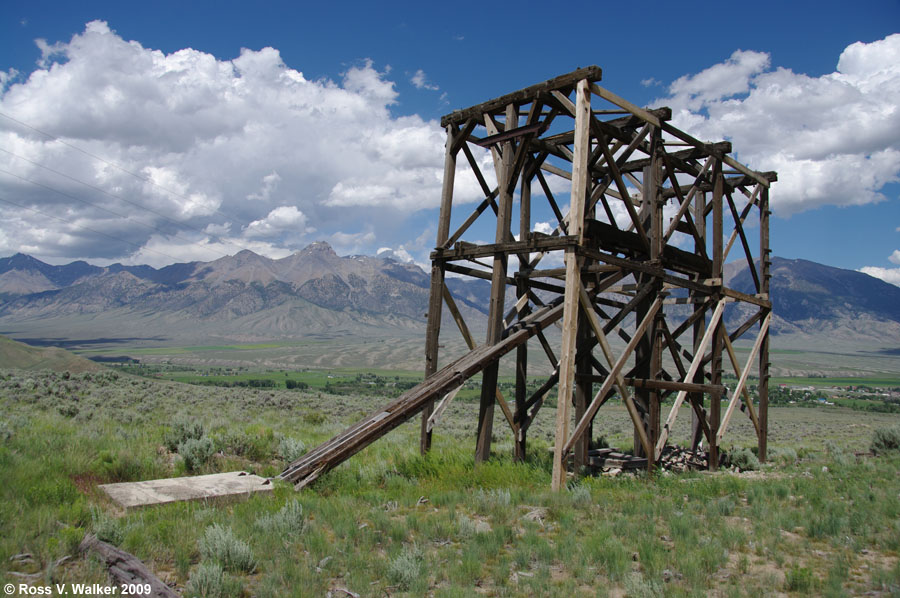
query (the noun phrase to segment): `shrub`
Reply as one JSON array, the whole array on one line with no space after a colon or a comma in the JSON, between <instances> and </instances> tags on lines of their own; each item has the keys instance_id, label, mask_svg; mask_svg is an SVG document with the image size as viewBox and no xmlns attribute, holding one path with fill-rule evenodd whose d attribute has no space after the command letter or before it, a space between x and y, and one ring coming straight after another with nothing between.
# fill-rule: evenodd
<instances>
[{"instance_id":1,"label":"shrub","mask_svg":"<svg viewBox=\"0 0 900 598\"><path fill-rule=\"evenodd\" d=\"M665 594L663 586L658 581L647 579L639 572L635 572L625 578L625 588L627 596L635 598L662 598Z\"/></svg>"},{"instance_id":2,"label":"shrub","mask_svg":"<svg viewBox=\"0 0 900 598\"><path fill-rule=\"evenodd\" d=\"M815 587L815 579L811 569L804 567L793 567L786 572L785 579L785 589L793 592L808 593Z\"/></svg>"},{"instance_id":3,"label":"shrub","mask_svg":"<svg viewBox=\"0 0 900 598\"><path fill-rule=\"evenodd\" d=\"M281 536L302 534L307 529L307 522L303 514L303 506L295 499L286 503L277 513L271 514L265 514L256 519L254 526L265 535L276 535Z\"/></svg>"},{"instance_id":4,"label":"shrub","mask_svg":"<svg viewBox=\"0 0 900 598\"><path fill-rule=\"evenodd\" d=\"M235 537L232 529L215 524L207 528L199 543L200 553L204 559L213 561L226 570L251 572L255 570L256 564L249 544Z\"/></svg>"},{"instance_id":5,"label":"shrub","mask_svg":"<svg viewBox=\"0 0 900 598\"><path fill-rule=\"evenodd\" d=\"M283 437L279 440L278 447L278 453L282 459L289 463L294 461L301 457L306 451L306 447L303 441L289 437Z\"/></svg>"},{"instance_id":6,"label":"shrub","mask_svg":"<svg viewBox=\"0 0 900 598\"><path fill-rule=\"evenodd\" d=\"M221 451L235 455L242 456L255 461L261 461L271 457L270 438L265 434L249 434L245 432L229 432L217 438L216 442L217 446Z\"/></svg>"},{"instance_id":7,"label":"shrub","mask_svg":"<svg viewBox=\"0 0 900 598\"><path fill-rule=\"evenodd\" d=\"M896 425L888 428L879 428L874 432L870 447L871 452L877 455L893 452L900 450L900 425Z\"/></svg>"},{"instance_id":8,"label":"shrub","mask_svg":"<svg viewBox=\"0 0 900 598\"><path fill-rule=\"evenodd\" d=\"M179 446L189 439L199 439L203 437L205 433L203 423L195 419L182 417L175 420L171 429L167 431L164 440L166 447L173 452L177 451Z\"/></svg>"},{"instance_id":9,"label":"shrub","mask_svg":"<svg viewBox=\"0 0 900 598\"><path fill-rule=\"evenodd\" d=\"M184 594L185 598L227 598L240 596L243 592L240 582L232 579L225 574L223 569L218 563L204 562L199 565L186 584Z\"/></svg>"},{"instance_id":10,"label":"shrub","mask_svg":"<svg viewBox=\"0 0 900 598\"><path fill-rule=\"evenodd\" d=\"M491 489L486 491L483 489L479 488L475 495L476 500L479 506L483 511L495 506L508 506L511 502L511 494L509 489Z\"/></svg>"},{"instance_id":11,"label":"shrub","mask_svg":"<svg viewBox=\"0 0 900 598\"><path fill-rule=\"evenodd\" d=\"M111 517L103 511L99 509L92 509L91 515L92 521L92 528L94 535L100 540L115 545L120 545L124 538L124 534L121 526L118 520Z\"/></svg>"},{"instance_id":12,"label":"shrub","mask_svg":"<svg viewBox=\"0 0 900 598\"><path fill-rule=\"evenodd\" d=\"M749 448L739 448L732 451L730 455L730 461L731 465L736 467L742 471L751 471L759 469L760 463L756 455Z\"/></svg>"},{"instance_id":13,"label":"shrub","mask_svg":"<svg viewBox=\"0 0 900 598\"><path fill-rule=\"evenodd\" d=\"M580 506L586 506L592 504L592 498L590 488L584 484L575 484L570 487L570 499L573 505Z\"/></svg>"},{"instance_id":14,"label":"shrub","mask_svg":"<svg viewBox=\"0 0 900 598\"><path fill-rule=\"evenodd\" d=\"M829 456L835 464L844 465L848 465L852 462L852 458L845 453L843 449L832 440L826 440L824 443L825 449Z\"/></svg>"},{"instance_id":15,"label":"shrub","mask_svg":"<svg viewBox=\"0 0 900 598\"><path fill-rule=\"evenodd\" d=\"M101 451L98 456L95 467L104 478L112 482L125 482L141 479L144 468L143 463L133 455L129 454L114 454L110 451Z\"/></svg>"},{"instance_id":16,"label":"shrub","mask_svg":"<svg viewBox=\"0 0 900 598\"><path fill-rule=\"evenodd\" d=\"M215 447L213 441L207 437L203 437L198 439L192 438L186 440L178 446L178 452L184 460L185 466L188 471L195 471L210 461L215 452Z\"/></svg>"},{"instance_id":17,"label":"shrub","mask_svg":"<svg viewBox=\"0 0 900 598\"><path fill-rule=\"evenodd\" d=\"M798 452L792 448L786 447L788 448L783 448L771 449L769 452L769 460L785 464L794 464L798 459Z\"/></svg>"},{"instance_id":18,"label":"shrub","mask_svg":"<svg viewBox=\"0 0 900 598\"><path fill-rule=\"evenodd\" d=\"M396 585L402 590L409 590L422 575L424 567L424 556L422 552L418 547L414 546L404 546L399 555L391 561L388 572L388 577L392 583Z\"/></svg>"},{"instance_id":19,"label":"shrub","mask_svg":"<svg viewBox=\"0 0 900 598\"><path fill-rule=\"evenodd\" d=\"M302 418L305 423L312 425L320 425L324 423L327 419L327 417L324 413L315 411L317 412L308 412L303 415Z\"/></svg>"}]
</instances>

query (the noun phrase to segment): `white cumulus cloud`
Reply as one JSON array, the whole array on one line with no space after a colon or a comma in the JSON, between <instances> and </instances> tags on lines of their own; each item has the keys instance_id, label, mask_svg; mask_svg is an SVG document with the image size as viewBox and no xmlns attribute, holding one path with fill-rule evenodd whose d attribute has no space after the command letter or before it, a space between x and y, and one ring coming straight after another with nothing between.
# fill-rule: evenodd
<instances>
[{"instance_id":1,"label":"white cumulus cloud","mask_svg":"<svg viewBox=\"0 0 900 598\"><path fill-rule=\"evenodd\" d=\"M273 237L278 236L287 231L294 231L298 234L305 233L306 216L294 206L282 206L272 210L265 218L253 221L247 227L245 231L245 236L250 237Z\"/></svg>"},{"instance_id":2,"label":"white cumulus cloud","mask_svg":"<svg viewBox=\"0 0 900 598\"><path fill-rule=\"evenodd\" d=\"M438 123L415 115L397 116L391 112L399 97L387 67L380 70L368 59L350 67L336 80L308 80L298 68L285 64L277 48L245 49L229 61L188 47L168 54L122 38L105 22L93 21L68 41L37 41L43 55L37 70L13 79L11 70L0 79L0 163L0 256L23 250L58 262L73 257L126 261L155 249L158 263L163 252L177 259L213 259L254 246L272 256L308 244L313 229L347 248L369 253L386 243L396 246L410 240L398 237L398 222L418 211L437 207L440 198L445 136ZM475 201L484 197L474 178L461 163L457 201ZM486 172L491 170L489 153L478 152Z\"/></svg>"},{"instance_id":3,"label":"white cumulus cloud","mask_svg":"<svg viewBox=\"0 0 900 598\"><path fill-rule=\"evenodd\" d=\"M770 56L764 52L735 51L729 59L695 74L682 76L669 86L669 96L656 101L672 107L674 124L705 140L731 139L739 160L758 170L778 170L780 180L772 189L772 207L783 216L822 205L857 205L885 200L882 188L900 178L900 33L869 43L855 42L843 51L833 72L815 78L780 67L772 69Z\"/></svg>"}]
</instances>

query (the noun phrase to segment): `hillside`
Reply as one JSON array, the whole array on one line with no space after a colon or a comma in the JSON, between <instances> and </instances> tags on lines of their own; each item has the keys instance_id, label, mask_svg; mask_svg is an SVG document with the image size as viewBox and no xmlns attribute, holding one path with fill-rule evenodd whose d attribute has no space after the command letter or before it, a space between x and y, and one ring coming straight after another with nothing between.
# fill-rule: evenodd
<instances>
[{"instance_id":1,"label":"hillside","mask_svg":"<svg viewBox=\"0 0 900 598\"><path fill-rule=\"evenodd\" d=\"M773 304L773 334L782 337L782 345L800 346L816 342L817 338L826 339L830 343L868 344L873 349L893 348L900 344L900 288L858 271L837 268L805 260L774 257L772 261L770 293ZM729 285L742 292L754 293L755 289L748 269L732 263L731 276L727 277Z\"/></svg>"},{"instance_id":2,"label":"hillside","mask_svg":"<svg viewBox=\"0 0 900 598\"><path fill-rule=\"evenodd\" d=\"M105 369L96 363L56 347L35 347L4 337L0 335L0 368L10 368L32 370L50 370L58 372L67 371L78 373L90 371L97 371Z\"/></svg>"}]
</instances>

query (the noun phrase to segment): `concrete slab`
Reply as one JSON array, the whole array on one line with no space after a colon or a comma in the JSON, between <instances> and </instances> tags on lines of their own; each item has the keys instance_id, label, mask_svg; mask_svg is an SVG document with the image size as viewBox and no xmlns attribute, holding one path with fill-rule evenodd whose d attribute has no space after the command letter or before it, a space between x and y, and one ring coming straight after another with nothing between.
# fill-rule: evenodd
<instances>
[{"instance_id":1,"label":"concrete slab","mask_svg":"<svg viewBox=\"0 0 900 598\"><path fill-rule=\"evenodd\" d=\"M272 490L271 480L243 472L229 472L189 477L161 479L137 482L106 484L99 486L111 499L122 507L129 508L208 498L247 496L255 492L268 492Z\"/></svg>"}]
</instances>

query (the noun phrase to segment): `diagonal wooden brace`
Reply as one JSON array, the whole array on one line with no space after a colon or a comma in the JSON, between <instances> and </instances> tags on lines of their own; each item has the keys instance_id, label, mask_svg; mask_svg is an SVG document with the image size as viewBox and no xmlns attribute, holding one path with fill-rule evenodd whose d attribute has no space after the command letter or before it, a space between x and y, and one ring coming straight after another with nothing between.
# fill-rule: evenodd
<instances>
[{"instance_id":1,"label":"diagonal wooden brace","mask_svg":"<svg viewBox=\"0 0 900 598\"><path fill-rule=\"evenodd\" d=\"M703 355L716 329L723 312L726 301L724 298L719 300L714 311L709 324L683 381L688 382L692 381L703 360ZM663 449L668 439L668 436L677 417L678 411L688 393L685 391L680 391L676 397L665 424L660 431L660 435L656 447L654 455L657 460L660 457Z\"/></svg>"},{"instance_id":2,"label":"diagonal wooden brace","mask_svg":"<svg viewBox=\"0 0 900 598\"><path fill-rule=\"evenodd\" d=\"M739 376L739 380L735 389L723 418L717 437L717 441L721 442L728 424L737 402L739 396L743 397L757 433L759 436L760 429L758 420L748 393L746 391L745 386L749 376L750 366L756 357L762 342L768 330L771 319L771 311L764 320L747 360L747 363L742 373L737 363L733 363ZM725 341L730 356L733 356L733 350L729 341Z\"/></svg>"}]
</instances>

